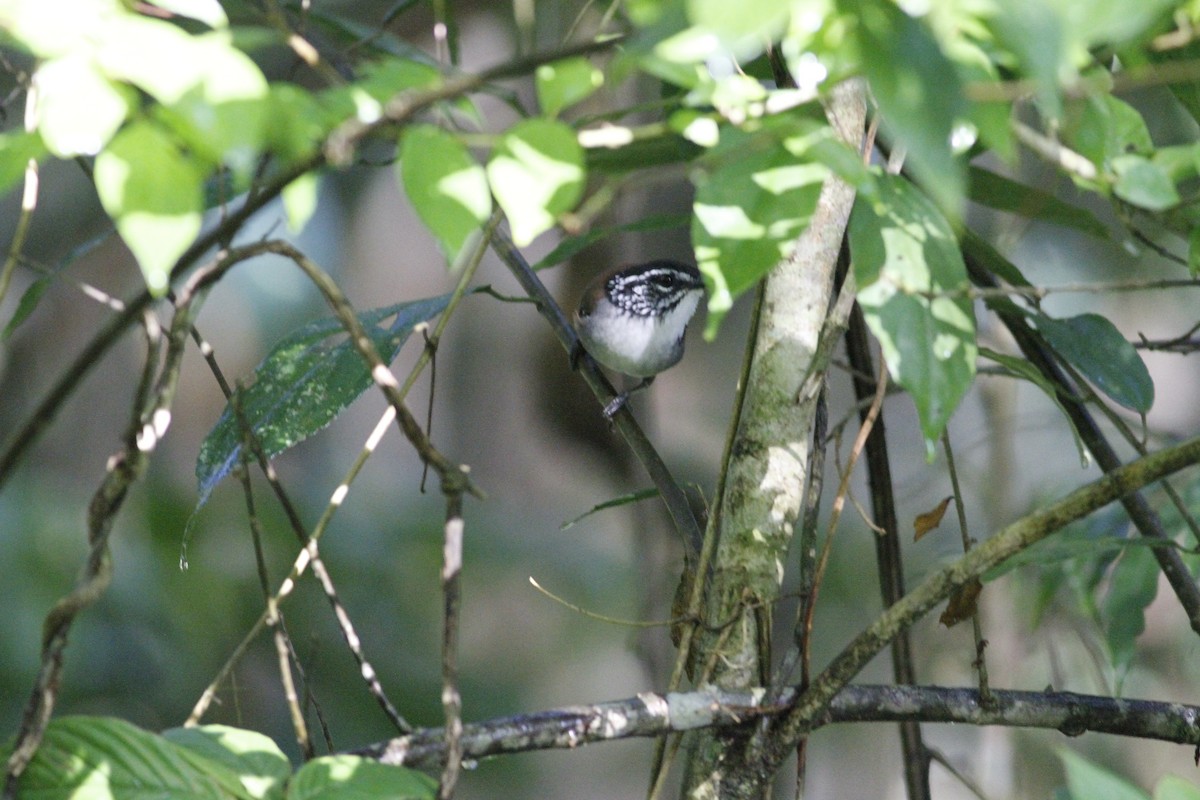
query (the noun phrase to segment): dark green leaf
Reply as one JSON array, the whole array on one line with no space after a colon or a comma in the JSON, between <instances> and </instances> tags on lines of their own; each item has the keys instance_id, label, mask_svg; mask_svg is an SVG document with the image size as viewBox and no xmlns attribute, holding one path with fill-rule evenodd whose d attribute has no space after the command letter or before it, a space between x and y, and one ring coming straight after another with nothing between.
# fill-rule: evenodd
<instances>
[{"instance_id":1,"label":"dark green leaf","mask_svg":"<svg viewBox=\"0 0 1200 800\"><path fill-rule=\"evenodd\" d=\"M1149 548L1132 548L1127 550L1117 562L1112 571L1109 588L1103 603L1103 617L1106 641L1114 669L1119 679L1126 674L1134 658L1136 641L1145 628L1145 610L1156 597L1160 571L1156 560Z\"/></svg>"},{"instance_id":2,"label":"dark green leaf","mask_svg":"<svg viewBox=\"0 0 1200 800\"><path fill-rule=\"evenodd\" d=\"M453 265L470 237L483 225L492 212L492 200L485 171L475 160L457 137L434 125L416 125L406 129L399 146L397 168L405 191L421 219L436 237L449 263Z\"/></svg>"},{"instance_id":3,"label":"dark green leaf","mask_svg":"<svg viewBox=\"0 0 1200 800\"><path fill-rule=\"evenodd\" d=\"M587 168L590 172L621 173L636 172L658 166L683 163L693 160L704 150L681 135L668 134L644 139L636 139L628 144L618 147L589 147L585 152Z\"/></svg>"},{"instance_id":4,"label":"dark green leaf","mask_svg":"<svg viewBox=\"0 0 1200 800\"><path fill-rule=\"evenodd\" d=\"M163 738L225 767L239 777L247 792L257 800L272 800L283 797L283 789L292 774L290 762L273 740L257 732L220 725L206 725L194 727L171 729L163 732Z\"/></svg>"},{"instance_id":5,"label":"dark green leaf","mask_svg":"<svg viewBox=\"0 0 1200 800\"><path fill-rule=\"evenodd\" d=\"M905 147L912 171L943 207L956 214L959 210L966 183L962 165L951 150L950 137L955 120L964 114L966 106L955 66L943 53L927 28L890 0L845 3L846 12L857 14L860 58L874 97L881 109L884 126L897 145Z\"/></svg>"},{"instance_id":6,"label":"dark green leaf","mask_svg":"<svg viewBox=\"0 0 1200 800\"><path fill-rule=\"evenodd\" d=\"M1101 391L1122 406L1143 414L1148 412L1154 402L1154 385L1147 368L1136 350L1107 318L1090 313L1060 320L1041 315L1036 317L1038 329L1059 355L1072 365Z\"/></svg>"},{"instance_id":7,"label":"dark green leaf","mask_svg":"<svg viewBox=\"0 0 1200 800\"><path fill-rule=\"evenodd\" d=\"M1189 233L1188 262L1188 268L1193 277L1200 275L1200 227L1193 227Z\"/></svg>"},{"instance_id":8,"label":"dark green leaf","mask_svg":"<svg viewBox=\"0 0 1200 800\"><path fill-rule=\"evenodd\" d=\"M1100 238L1111 238L1108 228L1091 212L1083 208L1069 204L1050 194L982 168L969 167L969 196L972 201L992 208L1017 214L1038 221L1069 227Z\"/></svg>"},{"instance_id":9,"label":"dark green leaf","mask_svg":"<svg viewBox=\"0 0 1200 800\"><path fill-rule=\"evenodd\" d=\"M546 119L534 118L516 124L505 133L496 147L487 166L487 174L493 194L507 216L515 243L519 246L527 245L539 235L553 227L560 215L573 209L582 194L585 177L583 152L572 129L561 123Z\"/></svg>"},{"instance_id":10,"label":"dark green leaf","mask_svg":"<svg viewBox=\"0 0 1200 800\"><path fill-rule=\"evenodd\" d=\"M687 227L693 218L690 214L657 214L647 216L633 222L615 226L595 228L582 235L566 238L548 254L532 266L536 270L545 269L567 261L593 244L614 235L627 232L643 232L674 229Z\"/></svg>"},{"instance_id":11,"label":"dark green leaf","mask_svg":"<svg viewBox=\"0 0 1200 800\"><path fill-rule=\"evenodd\" d=\"M59 718L51 721L41 745L19 782L19 796L49 800L76 798L187 798L191 800L255 800L234 774L221 764L118 719L79 716ZM0 750L5 759L11 750L9 746Z\"/></svg>"},{"instance_id":12,"label":"dark green leaf","mask_svg":"<svg viewBox=\"0 0 1200 800\"><path fill-rule=\"evenodd\" d=\"M710 290L706 336L711 338L735 299L758 282L774 265L789 254L798 236L808 225L829 169L820 163L796 157L784 147L782 137L771 131L750 135L728 126L721 129L720 142L701 161L691 177L696 186L692 240L699 268L706 277Z\"/></svg>"},{"instance_id":13,"label":"dark green leaf","mask_svg":"<svg viewBox=\"0 0 1200 800\"><path fill-rule=\"evenodd\" d=\"M876 203L859 198L850 217L849 234L854 273L858 286L858 299L870 327L879 341L891 375L913 397L928 447L940 436L956 406L974 379L977 350L972 302L964 296L946 296L967 288L966 272L953 230L932 202L906 180L893 176L880 176Z\"/></svg>"},{"instance_id":14,"label":"dark green leaf","mask_svg":"<svg viewBox=\"0 0 1200 800\"><path fill-rule=\"evenodd\" d=\"M328 426L340 412L372 384L366 362L349 341L339 320L329 317L308 324L278 342L255 370L255 382L241 393L241 413L254 432L268 457L273 457ZM359 318L383 361L390 362L415 326L445 310L451 295L436 297L359 313ZM216 485L242 460L242 434L233 407L228 406L201 446L196 468L199 492L197 509L205 503ZM388 317L395 317L390 325L380 326Z\"/></svg>"},{"instance_id":15,"label":"dark green leaf","mask_svg":"<svg viewBox=\"0 0 1200 800\"><path fill-rule=\"evenodd\" d=\"M389 798L393 800L429 800L437 794L437 782L421 773L401 767L388 766L366 758L346 755L321 757L308 762L295 775L288 789L288 800L340 800L344 798Z\"/></svg>"}]
</instances>

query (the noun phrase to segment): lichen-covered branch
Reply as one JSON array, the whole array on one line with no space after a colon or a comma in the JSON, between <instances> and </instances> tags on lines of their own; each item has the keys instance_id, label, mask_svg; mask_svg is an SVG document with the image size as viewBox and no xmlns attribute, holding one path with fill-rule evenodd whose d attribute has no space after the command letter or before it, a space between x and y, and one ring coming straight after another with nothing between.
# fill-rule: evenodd
<instances>
[{"instance_id":1,"label":"lichen-covered branch","mask_svg":"<svg viewBox=\"0 0 1200 800\"><path fill-rule=\"evenodd\" d=\"M1200 706L1144 700L1127 700L1062 692L992 691L994 702L984 705L976 689L912 686L847 685L814 721L814 728L833 724L910 721L1005 726L1057 730L1069 736L1095 732L1200 746ZM645 693L622 700L548 710L464 725L460 740L463 758L470 759L547 749L570 749L590 743L659 736L703 728L734 728L765 716L778 715L796 696L795 689L785 689L776 705L758 706L764 692L726 692L710 687L696 692L659 694ZM355 751L388 764L428 769L441 768L446 756L446 741L443 729L430 727Z\"/></svg>"}]
</instances>

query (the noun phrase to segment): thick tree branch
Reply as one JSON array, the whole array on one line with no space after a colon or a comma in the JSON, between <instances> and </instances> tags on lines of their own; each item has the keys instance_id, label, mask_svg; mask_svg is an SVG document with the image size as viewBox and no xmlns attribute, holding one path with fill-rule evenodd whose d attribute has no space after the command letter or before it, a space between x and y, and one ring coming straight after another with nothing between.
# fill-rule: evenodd
<instances>
[{"instance_id":1,"label":"thick tree branch","mask_svg":"<svg viewBox=\"0 0 1200 800\"><path fill-rule=\"evenodd\" d=\"M844 687L814 721L813 728L845 723L910 721L1049 729L1071 736L1094 732L1200 746L1200 706L1144 700L1125 700L1063 692L993 691L994 703L982 704L977 690L961 688L856 685ZM710 687L696 692L659 694L644 693L632 698L583 706L573 706L464 725L460 741L464 758L470 759L547 749L571 749L589 743L658 736L703 728L735 728L760 717L776 715L797 697L795 689L785 689L778 705L758 706L762 692L726 692ZM429 769L442 768L446 757L446 738L442 728L429 728L354 751L387 764Z\"/></svg>"}]
</instances>

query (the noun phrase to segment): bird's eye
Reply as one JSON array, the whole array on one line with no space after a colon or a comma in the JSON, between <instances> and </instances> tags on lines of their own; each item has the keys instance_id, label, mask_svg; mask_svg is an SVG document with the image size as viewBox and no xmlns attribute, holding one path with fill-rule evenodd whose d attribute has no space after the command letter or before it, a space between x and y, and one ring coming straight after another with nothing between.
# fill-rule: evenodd
<instances>
[{"instance_id":1,"label":"bird's eye","mask_svg":"<svg viewBox=\"0 0 1200 800\"><path fill-rule=\"evenodd\" d=\"M670 274L665 274L658 277L658 283L662 288L669 289L674 287L676 280L675 276Z\"/></svg>"}]
</instances>

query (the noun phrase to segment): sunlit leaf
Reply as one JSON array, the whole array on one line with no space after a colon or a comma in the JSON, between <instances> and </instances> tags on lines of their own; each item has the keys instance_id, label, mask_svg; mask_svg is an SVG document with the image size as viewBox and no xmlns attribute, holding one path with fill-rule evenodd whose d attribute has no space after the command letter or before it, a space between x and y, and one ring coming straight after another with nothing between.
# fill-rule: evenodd
<instances>
[{"instance_id":1,"label":"sunlit leaf","mask_svg":"<svg viewBox=\"0 0 1200 800\"><path fill-rule=\"evenodd\" d=\"M459 138L434 125L415 125L406 130L399 145L397 166L404 191L425 225L434 233L449 263L454 264L460 252L472 234L479 230L492 212L492 200L485 171L473 158Z\"/></svg>"},{"instance_id":2,"label":"sunlit leaf","mask_svg":"<svg viewBox=\"0 0 1200 800\"><path fill-rule=\"evenodd\" d=\"M246 791L257 800L273 800L282 796L284 786L292 774L291 763L272 739L258 732L221 725L212 724L200 726L171 729L163 732L163 738L225 767L238 776Z\"/></svg>"},{"instance_id":3,"label":"sunlit leaf","mask_svg":"<svg viewBox=\"0 0 1200 800\"><path fill-rule=\"evenodd\" d=\"M437 782L425 774L405 768L385 765L367 758L346 755L318 757L308 762L296 773L289 786L288 800L337 800L348 797L387 797L396 800L430 800L437 795Z\"/></svg>"},{"instance_id":4,"label":"sunlit leaf","mask_svg":"<svg viewBox=\"0 0 1200 800\"><path fill-rule=\"evenodd\" d=\"M281 197L284 206L289 228L293 233L300 233L317 209L320 182L318 174L314 172L307 172L294 180L283 189Z\"/></svg>"},{"instance_id":5,"label":"sunlit leaf","mask_svg":"<svg viewBox=\"0 0 1200 800\"><path fill-rule=\"evenodd\" d=\"M87 53L65 55L42 64L34 74L34 84L38 87L37 126L47 149L61 159L80 155L95 155L107 144L125 120L131 105L128 89L113 84L99 72L95 63Z\"/></svg>"},{"instance_id":6,"label":"sunlit leaf","mask_svg":"<svg viewBox=\"0 0 1200 800\"><path fill-rule=\"evenodd\" d=\"M19 797L66 798L171 797L198 800L255 800L234 774L219 763L119 719L77 716L57 718L51 721L39 749L20 779ZM3 747L0 754L6 758L11 747Z\"/></svg>"},{"instance_id":7,"label":"sunlit leaf","mask_svg":"<svg viewBox=\"0 0 1200 800\"><path fill-rule=\"evenodd\" d=\"M931 510L917 515L914 520L914 541L921 539L925 534L937 528L940 524L950 503L954 499L951 495L941 501Z\"/></svg>"},{"instance_id":8,"label":"sunlit leaf","mask_svg":"<svg viewBox=\"0 0 1200 800\"><path fill-rule=\"evenodd\" d=\"M550 120L534 118L516 124L504 134L494 150L487 166L487 175L492 191L508 218L514 242L519 246L525 246L553 226L560 215L573 209L582 195L585 177L583 153L571 128Z\"/></svg>"},{"instance_id":9,"label":"sunlit leaf","mask_svg":"<svg viewBox=\"0 0 1200 800\"><path fill-rule=\"evenodd\" d=\"M1059 320L1041 314L1036 317L1037 327L1058 354L1077 369L1102 392L1124 407L1143 414L1149 411L1154 401L1154 384L1144 362L1133 346L1108 319L1098 314L1089 313Z\"/></svg>"},{"instance_id":10,"label":"sunlit leaf","mask_svg":"<svg viewBox=\"0 0 1200 800\"><path fill-rule=\"evenodd\" d=\"M201 21L212 28L223 28L228 26L229 22L224 10L218 0L152 0L154 5L178 15Z\"/></svg>"},{"instance_id":11,"label":"sunlit leaf","mask_svg":"<svg viewBox=\"0 0 1200 800\"><path fill-rule=\"evenodd\" d=\"M278 342L255 370L255 381L240 394L241 414L258 439L268 457L275 456L328 426L347 406L371 385L372 379L365 361L349 340L340 321L332 317L311 322ZM389 364L416 325L445 310L451 295L436 297L359 313L359 318L381 358ZM226 409L201 446L196 467L199 491L198 508L205 503L216 485L242 460L243 434L232 404ZM389 325L382 324L387 318L393 318Z\"/></svg>"},{"instance_id":12,"label":"sunlit leaf","mask_svg":"<svg viewBox=\"0 0 1200 800\"><path fill-rule=\"evenodd\" d=\"M783 147L783 136L768 132L753 136L730 126L722 127L720 143L700 160L691 176L696 188L693 210L692 241L699 267L710 289L706 336L711 338L734 301L791 252L797 238L807 227L830 169L820 163L796 156Z\"/></svg>"},{"instance_id":13,"label":"sunlit leaf","mask_svg":"<svg viewBox=\"0 0 1200 800\"><path fill-rule=\"evenodd\" d=\"M125 127L96 158L94 173L95 184L102 204L137 260L150 291L157 296L166 293L173 263L195 239L201 228L201 216L204 208L203 175L193 160L162 130L148 121L138 120Z\"/></svg>"},{"instance_id":14,"label":"sunlit leaf","mask_svg":"<svg viewBox=\"0 0 1200 800\"><path fill-rule=\"evenodd\" d=\"M940 436L956 406L974 379L977 351L972 302L960 293L967 285L966 270L952 229L931 201L907 181L893 176L882 176L878 183L878 200L872 203L860 197L850 217L849 234L854 274L858 283L858 298L868 324L879 341L892 377L913 396L928 448Z\"/></svg>"}]
</instances>

